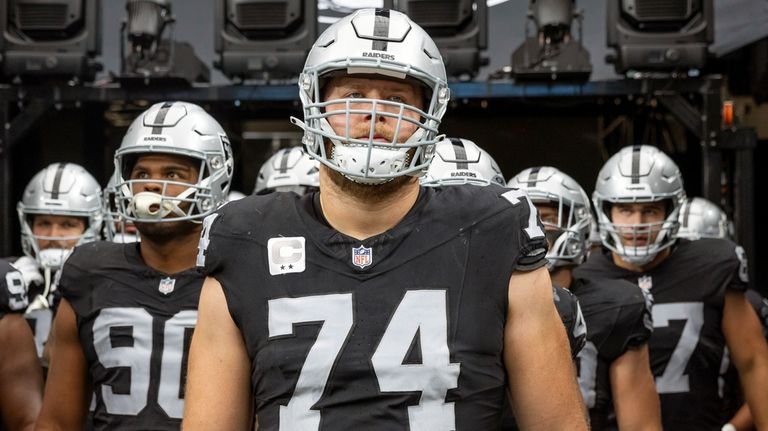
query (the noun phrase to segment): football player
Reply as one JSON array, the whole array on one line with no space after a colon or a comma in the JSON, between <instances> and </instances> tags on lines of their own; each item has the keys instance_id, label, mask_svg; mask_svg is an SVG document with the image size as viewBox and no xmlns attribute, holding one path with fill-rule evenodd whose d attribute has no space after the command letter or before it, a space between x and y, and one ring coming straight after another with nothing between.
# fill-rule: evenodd
<instances>
[{"instance_id":1,"label":"football player","mask_svg":"<svg viewBox=\"0 0 768 431\"><path fill-rule=\"evenodd\" d=\"M316 191L319 186L319 162L311 158L302 147L292 147L281 149L271 156L261 167L258 174L253 194L266 194L275 191L291 191L301 195Z\"/></svg>"},{"instance_id":2,"label":"football player","mask_svg":"<svg viewBox=\"0 0 768 431\"><path fill-rule=\"evenodd\" d=\"M719 430L725 420L718 391L719 367L726 344L744 387L745 395L759 429L768 425L768 351L759 322L744 295L747 283L747 268L743 250L730 241L719 239L703 239L692 241L676 238L680 209L686 198L679 169L669 157L655 147L638 145L624 148L608 160L599 173L593 197L604 251L591 254L588 260L574 271L574 277L593 281L601 279L625 279L651 291L654 297L653 314L654 331L649 342L651 365L660 399L664 430Z\"/></svg>"},{"instance_id":3,"label":"football player","mask_svg":"<svg viewBox=\"0 0 768 431\"><path fill-rule=\"evenodd\" d=\"M694 197L686 200L680 212L680 226L677 237L692 240L697 240L703 238L733 239L733 226L726 214L722 209L712 202L700 197ZM749 407L744 402L737 373L730 360L730 355L726 348L721 366L722 378L721 392L724 402L725 412L724 417L730 419L723 427L723 431L748 431L753 429L754 425ZM764 336L768 338L768 300L764 298L755 290L747 290L745 295L757 315L761 320Z\"/></svg>"},{"instance_id":4,"label":"football player","mask_svg":"<svg viewBox=\"0 0 768 431\"><path fill-rule=\"evenodd\" d=\"M503 175L498 165L489 153L470 140L459 138L446 138L436 143L434 151L435 155L425 174L420 180L422 186L446 186L467 184L482 186L493 184L506 187ZM562 287L553 286L553 295L556 307L565 327L571 349L572 358L576 358L586 342L586 327L577 297Z\"/></svg>"},{"instance_id":5,"label":"football player","mask_svg":"<svg viewBox=\"0 0 768 431\"><path fill-rule=\"evenodd\" d=\"M116 199L119 216L135 224L141 235L139 243L96 242L77 247L68 259L61 273L59 287L63 296L55 319L51 363L38 430L83 429L92 392L96 394L90 430L178 430L182 418L188 345L197 317L197 305L203 278L195 269L196 246L201 230L201 220L226 200L234 164L229 142L219 123L197 105L181 102L166 102L153 105L132 123L114 157L118 177Z\"/></svg>"},{"instance_id":6,"label":"football player","mask_svg":"<svg viewBox=\"0 0 768 431\"><path fill-rule=\"evenodd\" d=\"M200 319L192 341L184 430L249 430L256 413L260 430L497 430L507 388L521 429L587 429L585 418L562 324L553 305L551 283L545 266L546 242L535 209L522 192L496 186L425 188L417 184L432 156L439 124L450 98L442 57L426 32L402 13L381 9L362 9L330 26L312 46L299 82L305 120L292 119L304 129L307 153L321 162L319 192L302 196L292 193L273 193L229 203L204 222L199 262L208 276L200 299Z\"/></svg>"},{"instance_id":7,"label":"football player","mask_svg":"<svg viewBox=\"0 0 768 431\"><path fill-rule=\"evenodd\" d=\"M7 262L0 260L0 429L11 431L32 431L41 406L43 381L42 372L37 356L33 335L29 326L22 315L28 305L27 290L22 274Z\"/></svg>"},{"instance_id":8,"label":"football player","mask_svg":"<svg viewBox=\"0 0 768 431\"><path fill-rule=\"evenodd\" d=\"M101 189L95 178L81 166L71 163L54 163L37 173L27 185L17 208L21 229L21 241L24 255L12 263L22 273L29 290L28 297L32 300L26 312L26 317L33 329L39 357L47 364L45 347L48 340L57 293L53 282L56 274L69 254L75 246L100 239L103 218Z\"/></svg>"},{"instance_id":9,"label":"football player","mask_svg":"<svg viewBox=\"0 0 768 431\"><path fill-rule=\"evenodd\" d=\"M648 340L652 331L650 293L645 294L638 286L624 280L601 280L597 282L573 278L573 269L584 261L590 249L589 238L592 222L589 198L579 184L571 177L555 168L544 166L524 170L511 179L508 185L525 191L537 207L549 241L548 257L550 274L555 284L566 288L576 294L583 308L587 331L587 345L579 354L578 367L579 381L585 403L589 410L591 429L598 431L612 428L609 419L614 413L619 430L661 430L659 402L648 360Z\"/></svg>"}]
</instances>

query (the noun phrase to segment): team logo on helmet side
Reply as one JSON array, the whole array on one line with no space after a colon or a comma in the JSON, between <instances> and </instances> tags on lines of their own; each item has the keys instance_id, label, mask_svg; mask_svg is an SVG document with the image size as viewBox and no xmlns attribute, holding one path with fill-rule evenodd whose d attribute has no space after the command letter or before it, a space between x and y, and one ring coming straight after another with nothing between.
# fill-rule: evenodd
<instances>
[{"instance_id":1,"label":"team logo on helmet side","mask_svg":"<svg viewBox=\"0 0 768 431\"><path fill-rule=\"evenodd\" d=\"M372 264L372 248L367 248L362 245L359 247L352 249L352 261L354 265L359 267L359 268L363 269Z\"/></svg>"}]
</instances>

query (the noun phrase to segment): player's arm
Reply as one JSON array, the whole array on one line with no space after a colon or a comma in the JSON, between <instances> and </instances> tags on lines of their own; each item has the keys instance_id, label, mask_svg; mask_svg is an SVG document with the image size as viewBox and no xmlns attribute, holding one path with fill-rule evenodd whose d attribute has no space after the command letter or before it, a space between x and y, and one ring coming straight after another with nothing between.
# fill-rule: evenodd
<instances>
[{"instance_id":1,"label":"player's arm","mask_svg":"<svg viewBox=\"0 0 768 431\"><path fill-rule=\"evenodd\" d=\"M744 403L741 407L727 423L735 428L735 431L750 431L754 429L754 422L748 405Z\"/></svg>"},{"instance_id":2,"label":"player's arm","mask_svg":"<svg viewBox=\"0 0 768 431\"><path fill-rule=\"evenodd\" d=\"M658 431L662 430L659 398L655 387L653 375L650 366L648 345L645 344L637 348L629 349L611 363L609 371L613 401L619 429L623 431Z\"/></svg>"},{"instance_id":3,"label":"player's arm","mask_svg":"<svg viewBox=\"0 0 768 431\"><path fill-rule=\"evenodd\" d=\"M738 371L744 394L751 411L757 429L768 429L768 393L765 389L768 385L768 345L763 337L761 325L754 310L747 300L742 292L730 289L726 291L722 328L734 364Z\"/></svg>"},{"instance_id":4,"label":"player's arm","mask_svg":"<svg viewBox=\"0 0 768 431\"><path fill-rule=\"evenodd\" d=\"M83 429L91 394L87 370L87 362L79 339L75 312L67 300L62 299L52 326L56 336L51 345L50 352L50 363L42 409L35 430L40 431L51 431Z\"/></svg>"},{"instance_id":5,"label":"player's arm","mask_svg":"<svg viewBox=\"0 0 768 431\"><path fill-rule=\"evenodd\" d=\"M515 272L509 280L508 311L504 339L504 359L509 379L510 397L514 414L520 429L531 430L587 430L587 422L583 403L577 383L575 369L570 357L569 346L563 325L554 306L551 281L546 267L528 272Z\"/></svg>"},{"instance_id":6,"label":"player's arm","mask_svg":"<svg viewBox=\"0 0 768 431\"><path fill-rule=\"evenodd\" d=\"M197 323L191 343L183 427L184 431L213 430L238 430L247 431L252 426L253 416L251 409L252 403L250 393L250 362L240 331L231 318L221 286L214 278L208 277L203 286L200 298Z\"/></svg>"},{"instance_id":7,"label":"player's arm","mask_svg":"<svg viewBox=\"0 0 768 431\"><path fill-rule=\"evenodd\" d=\"M0 417L4 420L9 431L26 430L32 430L41 408L43 384L42 371L38 361L36 349L32 332L22 314L8 314L0 319Z\"/></svg>"}]
</instances>

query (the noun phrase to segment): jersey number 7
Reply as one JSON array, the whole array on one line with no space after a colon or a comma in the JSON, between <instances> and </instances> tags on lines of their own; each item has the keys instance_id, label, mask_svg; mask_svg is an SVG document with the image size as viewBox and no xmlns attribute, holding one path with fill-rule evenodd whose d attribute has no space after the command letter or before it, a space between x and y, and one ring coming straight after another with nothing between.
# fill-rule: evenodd
<instances>
[{"instance_id":1,"label":"jersey number 7","mask_svg":"<svg viewBox=\"0 0 768 431\"><path fill-rule=\"evenodd\" d=\"M657 393L661 394L690 392L689 376L684 373L698 343L704 322L704 304L700 302L682 302L676 303L655 304L652 309L654 328L668 327L673 320L684 320L685 322L680 338L662 374L656 378Z\"/></svg>"}]
</instances>

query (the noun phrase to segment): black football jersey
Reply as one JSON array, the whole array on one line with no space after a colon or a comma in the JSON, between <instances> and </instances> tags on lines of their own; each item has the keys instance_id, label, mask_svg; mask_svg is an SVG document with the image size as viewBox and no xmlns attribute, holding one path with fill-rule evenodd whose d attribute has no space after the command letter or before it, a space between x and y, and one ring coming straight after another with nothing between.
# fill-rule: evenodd
<instances>
[{"instance_id":1,"label":"black football jersey","mask_svg":"<svg viewBox=\"0 0 768 431\"><path fill-rule=\"evenodd\" d=\"M27 290L21 273L10 264L4 260L0 260L0 318L9 313L23 313L28 305Z\"/></svg>"},{"instance_id":2,"label":"black football jersey","mask_svg":"<svg viewBox=\"0 0 768 431\"><path fill-rule=\"evenodd\" d=\"M79 337L88 363L89 373L95 396L91 428L97 430L179 430L181 421L189 344L196 321L199 296L204 278L194 268L168 276L147 266L140 257L139 244L119 244L108 242L95 242L78 246L67 260L59 280L59 289L76 314Z\"/></svg>"},{"instance_id":3,"label":"black football jersey","mask_svg":"<svg viewBox=\"0 0 768 431\"><path fill-rule=\"evenodd\" d=\"M702 239L697 241L679 240L668 257L656 267L644 273L631 272L615 265L608 251L593 253L586 263L574 270L575 277L594 281L601 278L622 279L638 284L642 288L651 290L654 299L653 316L654 331L649 341L651 366L660 398L664 430L719 430L723 422L718 380L725 342L721 327L726 289L746 290L746 263L742 249L729 241L718 239Z\"/></svg>"},{"instance_id":4,"label":"black football jersey","mask_svg":"<svg viewBox=\"0 0 768 431\"><path fill-rule=\"evenodd\" d=\"M578 297L568 290L558 286L553 286L553 297L557 311L566 329L572 356L575 359L586 343L588 329L580 305Z\"/></svg>"},{"instance_id":5,"label":"black football jersey","mask_svg":"<svg viewBox=\"0 0 768 431\"><path fill-rule=\"evenodd\" d=\"M486 430L498 430L505 393L506 375L502 356L510 277L514 271L535 269L545 265L546 241L535 209L522 191L494 186L454 186L443 188L422 188L416 204L398 225L386 232L361 241L332 230L322 216L317 193L301 198L292 193L274 193L229 203L204 223L198 264L221 283L232 318L241 331L252 363L251 381L260 430Z\"/></svg>"},{"instance_id":6,"label":"black football jersey","mask_svg":"<svg viewBox=\"0 0 768 431\"><path fill-rule=\"evenodd\" d=\"M606 279L597 281L578 279L574 279L570 290L579 297L587 328L587 341L577 360L579 383L585 403L589 410L591 427L595 431L609 429L613 412L612 393L610 378L610 365L629 349L637 348L647 343L653 330L651 311L652 299L650 292L646 293L637 286L624 280L612 280Z\"/></svg>"}]
</instances>

